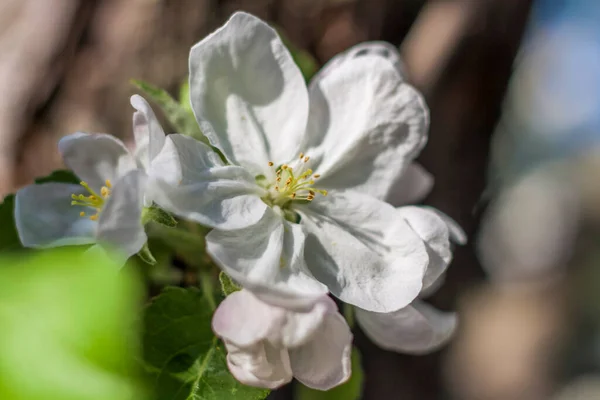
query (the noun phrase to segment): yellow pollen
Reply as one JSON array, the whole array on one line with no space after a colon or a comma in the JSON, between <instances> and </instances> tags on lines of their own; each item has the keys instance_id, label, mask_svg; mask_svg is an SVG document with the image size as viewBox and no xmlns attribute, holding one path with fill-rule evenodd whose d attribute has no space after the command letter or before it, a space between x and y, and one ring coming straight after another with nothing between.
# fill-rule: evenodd
<instances>
[{"instance_id":1,"label":"yellow pollen","mask_svg":"<svg viewBox=\"0 0 600 400\"><path fill-rule=\"evenodd\" d=\"M303 159L304 158L304 154L302 151L299 156L300 159Z\"/></svg>"},{"instance_id":2,"label":"yellow pollen","mask_svg":"<svg viewBox=\"0 0 600 400\"><path fill-rule=\"evenodd\" d=\"M88 197L82 194L77 195L72 193L71 197L71 205L78 206L87 207L95 209L95 214L88 216L90 220L94 221L98 220L99 214L106 200L110 196L112 184L109 179L105 181L106 186L101 187L99 196L85 181L81 181L80 184L89 193ZM83 218L87 215L85 211L82 211L78 214Z\"/></svg>"},{"instance_id":3,"label":"yellow pollen","mask_svg":"<svg viewBox=\"0 0 600 400\"><path fill-rule=\"evenodd\" d=\"M275 164L273 162L269 161L268 163L269 167L271 167Z\"/></svg>"}]
</instances>

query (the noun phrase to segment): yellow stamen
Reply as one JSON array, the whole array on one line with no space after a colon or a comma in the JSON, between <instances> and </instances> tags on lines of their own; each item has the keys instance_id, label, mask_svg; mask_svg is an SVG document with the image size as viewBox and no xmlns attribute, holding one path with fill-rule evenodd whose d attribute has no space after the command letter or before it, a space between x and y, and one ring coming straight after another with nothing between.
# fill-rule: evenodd
<instances>
[{"instance_id":1,"label":"yellow stamen","mask_svg":"<svg viewBox=\"0 0 600 400\"><path fill-rule=\"evenodd\" d=\"M304 158L304 154L302 151L299 156L300 159L303 159Z\"/></svg>"},{"instance_id":2,"label":"yellow stamen","mask_svg":"<svg viewBox=\"0 0 600 400\"><path fill-rule=\"evenodd\" d=\"M303 162L305 163L309 161L310 157L309 156L305 156L307 157L304 157Z\"/></svg>"},{"instance_id":3,"label":"yellow stamen","mask_svg":"<svg viewBox=\"0 0 600 400\"><path fill-rule=\"evenodd\" d=\"M273 162L269 161L268 163L269 167L271 167L275 164Z\"/></svg>"},{"instance_id":4,"label":"yellow stamen","mask_svg":"<svg viewBox=\"0 0 600 400\"><path fill-rule=\"evenodd\" d=\"M112 185L110 180L108 178L105 182L106 187L108 188L112 188Z\"/></svg>"},{"instance_id":5,"label":"yellow stamen","mask_svg":"<svg viewBox=\"0 0 600 400\"><path fill-rule=\"evenodd\" d=\"M316 174L312 177L316 179L319 178L320 178L321 175L320 174Z\"/></svg>"},{"instance_id":6,"label":"yellow stamen","mask_svg":"<svg viewBox=\"0 0 600 400\"><path fill-rule=\"evenodd\" d=\"M82 211L82 213L81 211L79 215L82 217L86 216L85 215L85 212Z\"/></svg>"},{"instance_id":7,"label":"yellow stamen","mask_svg":"<svg viewBox=\"0 0 600 400\"><path fill-rule=\"evenodd\" d=\"M98 219L98 214L96 214L89 217L89 219L93 221L97 221Z\"/></svg>"}]
</instances>

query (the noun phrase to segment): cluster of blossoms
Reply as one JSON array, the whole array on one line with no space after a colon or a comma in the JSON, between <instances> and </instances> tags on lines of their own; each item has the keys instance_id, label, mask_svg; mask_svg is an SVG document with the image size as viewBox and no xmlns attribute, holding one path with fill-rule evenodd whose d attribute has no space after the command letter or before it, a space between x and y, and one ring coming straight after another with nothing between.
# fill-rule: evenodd
<instances>
[{"instance_id":1,"label":"cluster of blossoms","mask_svg":"<svg viewBox=\"0 0 600 400\"><path fill-rule=\"evenodd\" d=\"M420 94L404 80L400 58L395 48L382 43L366 43L335 57L306 87L303 76L275 31L259 19L244 13L235 13L225 25L192 48L190 56L190 92L192 108L201 129L214 148L183 134L165 135L148 104L140 96L132 96L136 150L132 154L121 142L109 135L73 134L58 143L65 162L83 181L80 185L49 183L26 187L17 192L15 214L22 243L33 248L95 242L93 249L118 248L126 258L138 252L147 241L142 220L145 208L155 204L183 219L214 228L206 237L206 250L218 266L244 288L228 296L215 311L212 328L228 348L228 365L235 378L246 384L274 389L295 377L310 387L326 390L349 379L352 333L328 293L355 307L357 321L371 339L384 348L413 353L427 352L443 344L456 328L456 315L438 311L419 300L440 285L451 258L451 242L462 243L465 239L461 229L444 214L429 208L404 205L416 202L430 190L433 180L414 160L426 142L429 119L428 110Z\"/></svg>"}]
</instances>

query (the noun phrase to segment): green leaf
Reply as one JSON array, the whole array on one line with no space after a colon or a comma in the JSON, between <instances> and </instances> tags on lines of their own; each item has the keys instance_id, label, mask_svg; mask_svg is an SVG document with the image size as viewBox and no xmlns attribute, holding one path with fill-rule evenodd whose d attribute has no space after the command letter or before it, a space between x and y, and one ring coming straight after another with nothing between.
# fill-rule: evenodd
<instances>
[{"instance_id":1,"label":"green leaf","mask_svg":"<svg viewBox=\"0 0 600 400\"><path fill-rule=\"evenodd\" d=\"M193 111L191 106L190 91L190 87L188 79L181 84L179 94L179 102L183 108L187 109L189 112L193 114Z\"/></svg>"},{"instance_id":2,"label":"green leaf","mask_svg":"<svg viewBox=\"0 0 600 400\"><path fill-rule=\"evenodd\" d=\"M186 224L180 224L176 228L171 228L164 225L154 224L148 224L147 229L148 236L160 240L172 249L176 255L180 257L188 265L200 268L211 263L205 251L205 241L204 237L207 231L198 227L197 232L186 229ZM195 225L191 228L197 228Z\"/></svg>"},{"instance_id":3,"label":"green leaf","mask_svg":"<svg viewBox=\"0 0 600 400\"><path fill-rule=\"evenodd\" d=\"M156 400L261 400L267 396L269 391L245 386L236 381L227 369L224 348L211 331L211 319L214 310L211 305L211 294L204 294L198 289L168 288L147 307L144 317L145 332L143 336L144 354L148 372L152 380L153 391Z\"/></svg>"},{"instance_id":4,"label":"green leaf","mask_svg":"<svg viewBox=\"0 0 600 400\"><path fill-rule=\"evenodd\" d=\"M144 398L136 365L138 345L135 320L141 292L136 279L124 271L120 271L106 258L91 258L82 251L61 249L11 257L4 256L0 261L0 360L0 399L7 400L129 400Z\"/></svg>"},{"instance_id":5,"label":"green leaf","mask_svg":"<svg viewBox=\"0 0 600 400\"><path fill-rule=\"evenodd\" d=\"M352 351L352 374L349 380L345 383L328 391L320 391L309 388L301 384L296 386L296 400L356 400L361 399L364 376L361 364L360 354L357 348L355 346Z\"/></svg>"},{"instance_id":6,"label":"green leaf","mask_svg":"<svg viewBox=\"0 0 600 400\"><path fill-rule=\"evenodd\" d=\"M156 206L152 205L151 207L144 208L142 216L142 220L144 225L151 221L163 225L170 227L174 227L177 225L177 221L175 219L171 214Z\"/></svg>"},{"instance_id":7,"label":"green leaf","mask_svg":"<svg viewBox=\"0 0 600 400\"><path fill-rule=\"evenodd\" d=\"M139 89L157 104L159 105L168 121L178 133L186 134L198 140L208 143L208 141L201 131L191 110L189 105L184 105L178 102L168 93L164 90L146 82L138 80L131 80L131 83Z\"/></svg>"},{"instance_id":8,"label":"green leaf","mask_svg":"<svg viewBox=\"0 0 600 400\"><path fill-rule=\"evenodd\" d=\"M232 280L225 272L221 271L219 275L219 280L221 284L221 287L223 295L226 296L237 291L241 290L241 287Z\"/></svg>"}]
</instances>

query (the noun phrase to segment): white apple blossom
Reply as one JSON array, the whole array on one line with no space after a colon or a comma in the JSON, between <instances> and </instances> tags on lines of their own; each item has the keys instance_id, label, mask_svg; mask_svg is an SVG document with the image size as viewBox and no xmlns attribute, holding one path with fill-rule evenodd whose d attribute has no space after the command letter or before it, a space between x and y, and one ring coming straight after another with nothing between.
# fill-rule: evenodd
<instances>
[{"instance_id":1,"label":"white apple blossom","mask_svg":"<svg viewBox=\"0 0 600 400\"><path fill-rule=\"evenodd\" d=\"M15 201L15 222L20 239L25 247L43 248L67 245L96 243L120 250L126 258L138 252L147 240L141 220L144 205L149 203L151 199L145 196L147 184L147 173L153 160L164 145L165 135L148 103L140 96L134 95L131 99L132 106L137 110L132 118L136 147L135 154L131 153L119 139L107 134L75 133L62 138L59 142L58 147L65 163L82 181L80 185L53 182L27 186L17 191Z\"/></svg>"},{"instance_id":2,"label":"white apple blossom","mask_svg":"<svg viewBox=\"0 0 600 400\"><path fill-rule=\"evenodd\" d=\"M232 374L241 382L248 385L273 389L291 381L293 376L307 386L322 390L327 390L344 382L349 378L351 371L352 334L343 317L338 312L335 304L328 296L323 296L308 310L301 312L292 311L264 303L247 290L243 289L228 296L219 306L214 315L212 324L215 334L222 338L228 351L227 364Z\"/></svg>"},{"instance_id":3,"label":"white apple blossom","mask_svg":"<svg viewBox=\"0 0 600 400\"><path fill-rule=\"evenodd\" d=\"M405 200L430 187L430 177L412 162L426 142L429 114L421 95L403 80L397 50L377 42L353 49L335 59L306 87L302 75L275 31L259 19L244 13L235 13L225 25L193 47L190 57L190 82L192 107L203 132L231 165L226 165L209 147L188 137L171 134L156 162L162 180L157 183L156 203L178 215L215 228L206 238L208 254L233 278L265 301L288 307L305 306L328 290L344 301L370 311L391 312L405 307L420 293L429 258L424 242L388 200L395 197Z\"/></svg>"},{"instance_id":4,"label":"white apple blossom","mask_svg":"<svg viewBox=\"0 0 600 400\"><path fill-rule=\"evenodd\" d=\"M416 299L406 307L390 313L377 313L356 308L356 320L368 337L379 346L385 349L404 353L421 354L436 350L447 342L452 336L457 326L457 317L455 312L444 312L437 310L420 299ZM423 279L423 287L419 297L425 297L433 293L443 282L446 270L452 259L451 243L464 244L466 240L466 236L460 227L448 217L433 209L426 207L405 206L398 208L408 223L426 243L430 261Z\"/></svg>"}]
</instances>

